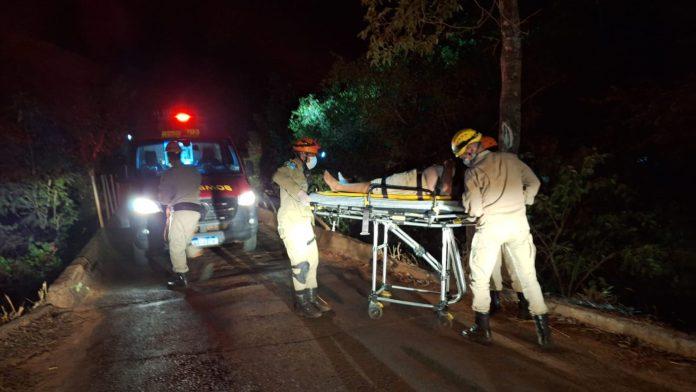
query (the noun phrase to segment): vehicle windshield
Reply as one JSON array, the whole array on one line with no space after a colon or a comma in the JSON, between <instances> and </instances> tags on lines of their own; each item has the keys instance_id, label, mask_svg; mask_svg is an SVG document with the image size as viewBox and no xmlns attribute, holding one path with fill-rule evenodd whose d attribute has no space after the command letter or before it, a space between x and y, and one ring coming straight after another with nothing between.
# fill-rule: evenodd
<instances>
[{"instance_id":1,"label":"vehicle windshield","mask_svg":"<svg viewBox=\"0 0 696 392\"><path fill-rule=\"evenodd\" d=\"M188 146L184 146L183 143L179 142L182 151L180 160L184 165L196 167L202 175L220 173L239 173L241 170L238 157L232 148L226 143L214 141L192 141ZM146 176L158 176L171 167L165 149L170 140L163 140L147 144L143 144L137 147L136 154L136 168L139 173Z\"/></svg>"}]
</instances>

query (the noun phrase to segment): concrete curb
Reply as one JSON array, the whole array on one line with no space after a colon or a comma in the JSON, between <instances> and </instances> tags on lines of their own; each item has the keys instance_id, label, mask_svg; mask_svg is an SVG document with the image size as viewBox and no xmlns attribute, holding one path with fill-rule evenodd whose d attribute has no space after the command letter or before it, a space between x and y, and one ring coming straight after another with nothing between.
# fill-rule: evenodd
<instances>
[{"instance_id":1,"label":"concrete curb","mask_svg":"<svg viewBox=\"0 0 696 392\"><path fill-rule=\"evenodd\" d=\"M568 304L554 298L547 298L547 304L551 313L576 320L581 323L612 333L630 336L661 350L691 358L696 358L696 339L692 336L685 333L612 314ZM342 234L315 227L317 235L317 242L321 253L323 249L339 254L347 255L371 263L372 251L371 245ZM277 222L275 216L271 211L259 208L259 221L273 228L277 228Z\"/></svg>"},{"instance_id":2,"label":"concrete curb","mask_svg":"<svg viewBox=\"0 0 696 392\"><path fill-rule=\"evenodd\" d=\"M696 339L688 334L655 325L616 315L565 303L556 299L547 299L547 305L552 313L577 320L581 323L592 326L604 331L633 337L661 350L691 358L696 358Z\"/></svg>"},{"instance_id":3,"label":"concrete curb","mask_svg":"<svg viewBox=\"0 0 696 392\"><path fill-rule=\"evenodd\" d=\"M58 308L72 308L77 306L93 294L91 286L94 280L94 275L97 264L101 258L106 257L106 249L110 247L105 231L100 228L83 248L78 255L49 287L46 302Z\"/></svg>"}]
</instances>

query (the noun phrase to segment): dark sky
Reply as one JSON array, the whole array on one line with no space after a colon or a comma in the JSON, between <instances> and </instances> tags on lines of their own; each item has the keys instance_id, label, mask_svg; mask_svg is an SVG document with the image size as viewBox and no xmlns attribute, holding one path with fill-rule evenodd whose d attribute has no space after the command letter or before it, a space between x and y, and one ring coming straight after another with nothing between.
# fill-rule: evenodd
<instances>
[{"instance_id":1,"label":"dark sky","mask_svg":"<svg viewBox=\"0 0 696 392\"><path fill-rule=\"evenodd\" d=\"M263 103L269 77L292 85L300 95L315 89L338 56L351 60L364 52L366 45L357 35L363 26L363 10L359 1L290 1L272 0L250 1L203 1L69 0L47 1L30 0L11 2L5 5L0 20L0 32L40 40L81 56L135 80L143 96L154 94L152 100L162 100L164 95L175 100L212 100L227 101L225 105L238 107L239 115L235 122L248 124L252 113Z\"/></svg>"}]
</instances>

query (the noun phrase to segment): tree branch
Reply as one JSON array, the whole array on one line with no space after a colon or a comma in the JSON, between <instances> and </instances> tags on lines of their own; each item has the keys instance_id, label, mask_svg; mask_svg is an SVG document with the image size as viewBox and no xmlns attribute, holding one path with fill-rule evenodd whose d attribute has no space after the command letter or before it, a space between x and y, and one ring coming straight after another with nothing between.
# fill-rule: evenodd
<instances>
[{"instance_id":1,"label":"tree branch","mask_svg":"<svg viewBox=\"0 0 696 392\"><path fill-rule=\"evenodd\" d=\"M618 252L613 252L606 256L598 262L593 265L583 276L578 282L575 287L580 287L589 277L593 273L606 262L612 259L618 255Z\"/></svg>"}]
</instances>

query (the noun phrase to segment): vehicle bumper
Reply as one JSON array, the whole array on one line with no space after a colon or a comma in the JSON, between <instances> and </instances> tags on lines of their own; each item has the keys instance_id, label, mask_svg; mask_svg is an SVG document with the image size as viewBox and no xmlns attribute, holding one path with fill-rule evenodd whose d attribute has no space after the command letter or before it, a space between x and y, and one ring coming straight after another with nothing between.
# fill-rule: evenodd
<instances>
[{"instance_id":1,"label":"vehicle bumper","mask_svg":"<svg viewBox=\"0 0 696 392\"><path fill-rule=\"evenodd\" d=\"M219 220L200 221L198 232L194 235L194 239L215 237L217 240L202 241L211 245L198 245L202 247L218 246L227 243L247 241L258 233L258 224L257 207L244 207L240 206L231 220L222 224ZM165 218L163 213L144 216L132 215L130 221L134 244L141 249L152 251L165 250L164 233ZM223 229L219 229L222 225Z\"/></svg>"},{"instance_id":2,"label":"vehicle bumper","mask_svg":"<svg viewBox=\"0 0 696 392\"><path fill-rule=\"evenodd\" d=\"M257 208L255 207L239 207L234 217L229 221L224 224L226 228L219 230L211 230L211 228L216 228L220 227L220 222L215 220L213 221L203 221L199 222L199 231L195 234L192 242L197 244L198 247L208 247L217 246L226 243L241 242L252 238L258 233L258 225Z\"/></svg>"}]
</instances>

